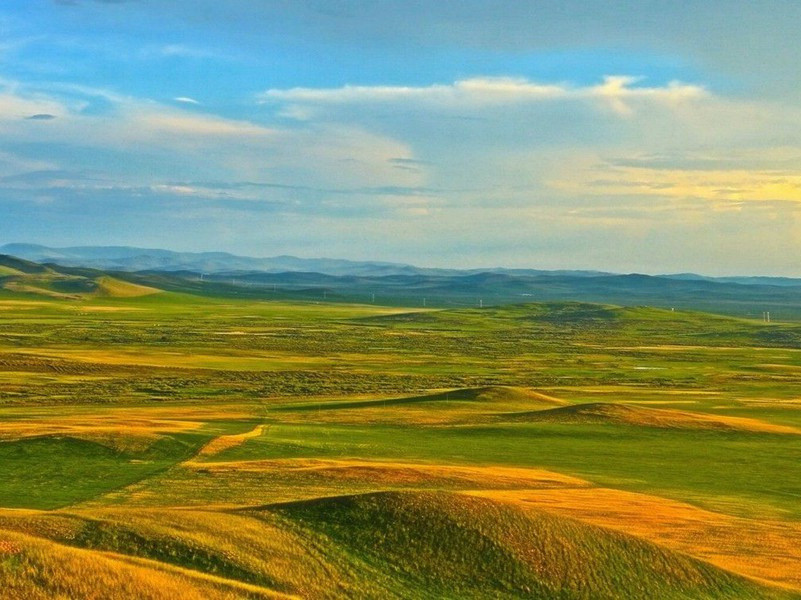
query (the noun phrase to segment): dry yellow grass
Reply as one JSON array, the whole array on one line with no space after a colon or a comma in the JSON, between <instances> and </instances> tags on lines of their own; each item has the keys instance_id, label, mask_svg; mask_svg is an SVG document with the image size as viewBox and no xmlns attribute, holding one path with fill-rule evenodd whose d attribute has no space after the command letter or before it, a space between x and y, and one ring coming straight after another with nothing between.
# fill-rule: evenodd
<instances>
[{"instance_id":1,"label":"dry yellow grass","mask_svg":"<svg viewBox=\"0 0 801 600\"><path fill-rule=\"evenodd\" d=\"M801 434L801 430L795 427L775 424L752 418L736 417L681 411L673 409L644 407L610 403L588 403L574 405L555 409L514 414L508 417L514 420L528 421L563 422L567 423L580 422L603 422L618 423L646 427L685 429L726 429L765 433Z\"/></svg>"},{"instance_id":2,"label":"dry yellow grass","mask_svg":"<svg viewBox=\"0 0 801 600\"><path fill-rule=\"evenodd\" d=\"M13 551L0 555L0 600L66 600L76 598L88 600L136 599L141 600L231 600L245 598L290 598L265 589L148 560L132 558L114 554L67 547L50 541L14 532L0 531L0 541Z\"/></svg>"},{"instance_id":3,"label":"dry yellow grass","mask_svg":"<svg viewBox=\"0 0 801 600\"><path fill-rule=\"evenodd\" d=\"M137 452L145 450L164 435L197 430L217 420L245 419L251 416L246 407L211 406L205 407L186 407L182 406L166 407L93 408L84 410L71 409L62 413L51 408L6 409L2 414L16 418L0 421L0 441L7 441L46 436L62 436L92 441L123 452Z\"/></svg>"},{"instance_id":4,"label":"dry yellow grass","mask_svg":"<svg viewBox=\"0 0 801 600\"><path fill-rule=\"evenodd\" d=\"M759 520L740 518L698 508L688 504L650 495L604 488L474 491L474 495L511 501L521 505L567 515L585 522L624 532L700 558L724 569L750 577L801 590L801 524L767 519Z\"/></svg>"},{"instance_id":5,"label":"dry yellow grass","mask_svg":"<svg viewBox=\"0 0 801 600\"><path fill-rule=\"evenodd\" d=\"M295 459L277 459L229 462L209 462L187 461L154 478L133 484L84 503L84 507L100 508L112 504L132 507L151 506L172 506L230 508L307 499L318 497L386 490L428 490L521 489L560 487L581 487L591 485L581 479L541 469L485 466L463 466L359 460Z\"/></svg>"},{"instance_id":6,"label":"dry yellow grass","mask_svg":"<svg viewBox=\"0 0 801 600\"><path fill-rule=\"evenodd\" d=\"M139 312L151 310L141 307L119 306L102 306L81 304L79 308L81 312Z\"/></svg>"},{"instance_id":7,"label":"dry yellow grass","mask_svg":"<svg viewBox=\"0 0 801 600\"><path fill-rule=\"evenodd\" d=\"M545 470L513 467L481 466L463 466L357 460L284 459L206 463L183 463L197 469L220 473L252 473L261 472L276 473L287 472L318 479L324 478L333 481L360 481L371 482L377 487L389 485L407 485L411 487L422 484L469 487L474 486L485 488L494 486L507 488L511 486L525 488L556 487L582 487L591 485L582 479Z\"/></svg>"},{"instance_id":8,"label":"dry yellow grass","mask_svg":"<svg viewBox=\"0 0 801 600\"><path fill-rule=\"evenodd\" d=\"M633 425L673 428L720 429L734 429L744 431L772 433L801 434L798 428L770 423L752 418L713 415L694 412L688 412L670 409L638 407L627 407L633 410L621 411L621 420Z\"/></svg>"},{"instance_id":9,"label":"dry yellow grass","mask_svg":"<svg viewBox=\"0 0 801 600\"><path fill-rule=\"evenodd\" d=\"M170 351L131 347L124 350L58 347L40 348L30 346L13 348L14 354L24 354L94 364L119 365L128 365L144 367L163 367L191 369L222 369L242 371L259 370L266 368L294 368L301 364L307 366L336 364L337 358L330 357L299 356L290 352L268 352L258 353L232 350L226 354L206 354L194 351ZM84 310L85 304L79 307Z\"/></svg>"},{"instance_id":10,"label":"dry yellow grass","mask_svg":"<svg viewBox=\"0 0 801 600\"><path fill-rule=\"evenodd\" d=\"M198 451L197 456L212 456L228 449L239 446L249 439L261 436L266 426L264 425L258 425L253 430L240 434L226 435L220 436L212 440L205 445Z\"/></svg>"},{"instance_id":11,"label":"dry yellow grass","mask_svg":"<svg viewBox=\"0 0 801 600\"><path fill-rule=\"evenodd\" d=\"M153 406L116 408L93 407L80 410L71 408L63 412L50 408L44 408L6 409L1 414L15 418L0 421L0 437L9 437L63 432L63 428L82 428L86 429L132 427L158 432L178 432L197 428L209 422L251 418L252 416L247 407L233 405L211 406L203 407L181 406Z\"/></svg>"},{"instance_id":12,"label":"dry yellow grass","mask_svg":"<svg viewBox=\"0 0 801 600\"><path fill-rule=\"evenodd\" d=\"M41 307L49 307L50 303L45 301L29 300L0 300L0 308L7 309L31 309Z\"/></svg>"},{"instance_id":13,"label":"dry yellow grass","mask_svg":"<svg viewBox=\"0 0 801 600\"><path fill-rule=\"evenodd\" d=\"M138 297L162 293L163 291L152 287L136 284L124 281L108 276L97 278L97 287L96 295L121 298Z\"/></svg>"},{"instance_id":14,"label":"dry yellow grass","mask_svg":"<svg viewBox=\"0 0 801 600\"><path fill-rule=\"evenodd\" d=\"M61 550L70 551L63 544L91 547L95 551L77 550L86 560L85 570L104 567L104 559L113 559L113 566L123 563L179 578L187 578L190 584L201 589L201 594L190 594L169 596L174 589L167 580L164 596L153 596L124 592L107 596L86 594L87 587L76 591L70 598L233 598L303 598L378 597L365 588L364 577L330 555L330 549L320 545L320 541L287 525L282 519L268 514L255 515L202 510L150 509L99 509L56 513L0 510L0 538L18 544L18 539L27 539L57 553L48 557L57 559ZM203 592L208 584L212 592L231 590L231 596ZM212 575L203 575L204 570L225 573L225 579ZM24 589L33 583L24 579L17 587ZM60 573L54 570L48 577L58 581ZM153 561L148 552L156 552L159 561ZM0 587L4 581L0 570Z\"/></svg>"},{"instance_id":15,"label":"dry yellow grass","mask_svg":"<svg viewBox=\"0 0 801 600\"><path fill-rule=\"evenodd\" d=\"M138 452L148 448L163 435L196 429L202 426L202 422L175 420L141 419L126 419L120 416L75 417L56 419L0 422L0 440L14 440L34 437L53 436L63 436L92 441L120 451Z\"/></svg>"}]
</instances>

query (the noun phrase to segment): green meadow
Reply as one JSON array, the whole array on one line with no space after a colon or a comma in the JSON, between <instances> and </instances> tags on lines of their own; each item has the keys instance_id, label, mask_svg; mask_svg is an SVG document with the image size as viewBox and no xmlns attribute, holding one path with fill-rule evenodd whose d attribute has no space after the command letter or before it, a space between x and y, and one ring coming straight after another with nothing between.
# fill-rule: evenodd
<instances>
[{"instance_id":1,"label":"green meadow","mask_svg":"<svg viewBox=\"0 0 801 600\"><path fill-rule=\"evenodd\" d=\"M556 302L469 309L428 309L335 303L202 297L166 292L137 295L133 289L106 282L107 293L68 299L4 290L0 307L0 598L99 597L182 598L796 598L801 590L801 323L759 321L681 310Z\"/></svg>"}]
</instances>

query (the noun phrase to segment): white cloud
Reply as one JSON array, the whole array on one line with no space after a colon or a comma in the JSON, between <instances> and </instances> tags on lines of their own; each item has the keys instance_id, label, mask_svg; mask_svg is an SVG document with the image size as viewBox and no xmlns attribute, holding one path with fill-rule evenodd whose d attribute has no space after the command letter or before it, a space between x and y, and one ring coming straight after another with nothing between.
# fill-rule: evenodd
<instances>
[{"instance_id":1,"label":"white cloud","mask_svg":"<svg viewBox=\"0 0 801 600\"><path fill-rule=\"evenodd\" d=\"M576 87L565 84L547 84L534 82L524 78L498 77L481 77L459 80L451 84L436 84L428 86L345 86L337 88L310 88L272 89L259 94L258 99L264 103L290 104L291 109L283 108L283 114L291 115L294 110L308 116L300 107L319 105L367 104L401 102L414 102L425 105L458 109L563 100L597 100L607 103L619 114L629 114L632 110L627 102L649 102L665 104L675 104L704 98L709 95L703 87L674 81L664 86L637 86L639 78L624 76L608 76L600 85Z\"/></svg>"},{"instance_id":2,"label":"white cloud","mask_svg":"<svg viewBox=\"0 0 801 600\"><path fill-rule=\"evenodd\" d=\"M542 85L529 82L523 79L503 78L476 78L458 81L452 84L437 84L423 87L405 86L354 86L348 85L338 88L321 89L317 88L294 88L286 90L268 90L259 96L262 102L274 101L291 102L329 103L334 104L343 103L380 102L403 100L416 100L445 103L502 103L524 99L537 99L562 97L567 94L566 88L558 85Z\"/></svg>"},{"instance_id":3,"label":"white cloud","mask_svg":"<svg viewBox=\"0 0 801 600\"><path fill-rule=\"evenodd\" d=\"M643 101L671 105L678 105L690 101L708 98L708 93L702 86L684 84L677 81L671 81L668 85L659 87L633 87L641 78L623 76L607 76L603 83L578 92L592 98L596 98L606 101L613 110L620 115L629 115L634 111L628 101Z\"/></svg>"}]
</instances>

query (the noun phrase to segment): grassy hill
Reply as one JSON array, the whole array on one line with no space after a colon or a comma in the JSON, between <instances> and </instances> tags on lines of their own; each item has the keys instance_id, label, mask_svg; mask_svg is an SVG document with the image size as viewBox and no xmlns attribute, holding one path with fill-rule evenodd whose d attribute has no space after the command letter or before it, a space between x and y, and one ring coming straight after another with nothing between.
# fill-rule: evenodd
<instances>
[{"instance_id":1,"label":"grassy hill","mask_svg":"<svg viewBox=\"0 0 801 600\"><path fill-rule=\"evenodd\" d=\"M655 546L559 517L523 511L499 502L447 493L380 493L324 499L267 508L269 512L282 516L302 528L321 536L321 543L333 543L339 553L355 563L362 562L383 575L401 597L479 598L483 597L510 598L524 597L573 599L586 598L752 598L769 597L771 592L697 561L661 549Z\"/></svg>"},{"instance_id":2,"label":"grassy hill","mask_svg":"<svg viewBox=\"0 0 801 600\"><path fill-rule=\"evenodd\" d=\"M0 554L0 598L87 597L102 588L105 598L145 597L150 598L284 597L323 598L487 598L608 599L695 598L699 599L792 598L791 594L747 580L702 562L632 537L540 511L523 510L505 502L445 492L384 492L328 498L233 511L171 510L144 511L123 509L50 513L0 512L0 535L4 536L6 551Z\"/></svg>"},{"instance_id":3,"label":"grassy hill","mask_svg":"<svg viewBox=\"0 0 801 600\"><path fill-rule=\"evenodd\" d=\"M95 297L126 298L156 294L162 290L129 282L110 276L103 272L89 269L73 269L52 265L42 265L0 254L0 290L24 295L69 300L87 300Z\"/></svg>"}]
</instances>

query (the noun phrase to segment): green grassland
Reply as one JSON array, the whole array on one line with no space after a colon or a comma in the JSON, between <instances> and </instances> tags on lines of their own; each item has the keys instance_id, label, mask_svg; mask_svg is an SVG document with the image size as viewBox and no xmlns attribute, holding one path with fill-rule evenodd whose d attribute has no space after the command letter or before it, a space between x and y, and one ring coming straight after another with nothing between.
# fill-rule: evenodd
<instances>
[{"instance_id":1,"label":"green grassland","mask_svg":"<svg viewBox=\"0 0 801 600\"><path fill-rule=\"evenodd\" d=\"M332 598L801 598L801 323L759 321L688 311L562 302L445 310L336 303L203 297L148 289L111 278L96 281L89 294L70 288L69 277L33 269L39 291L5 288L0 298L0 598L254 598L277 597ZM0 276L15 277L19 269L6 266Z\"/></svg>"}]
</instances>

